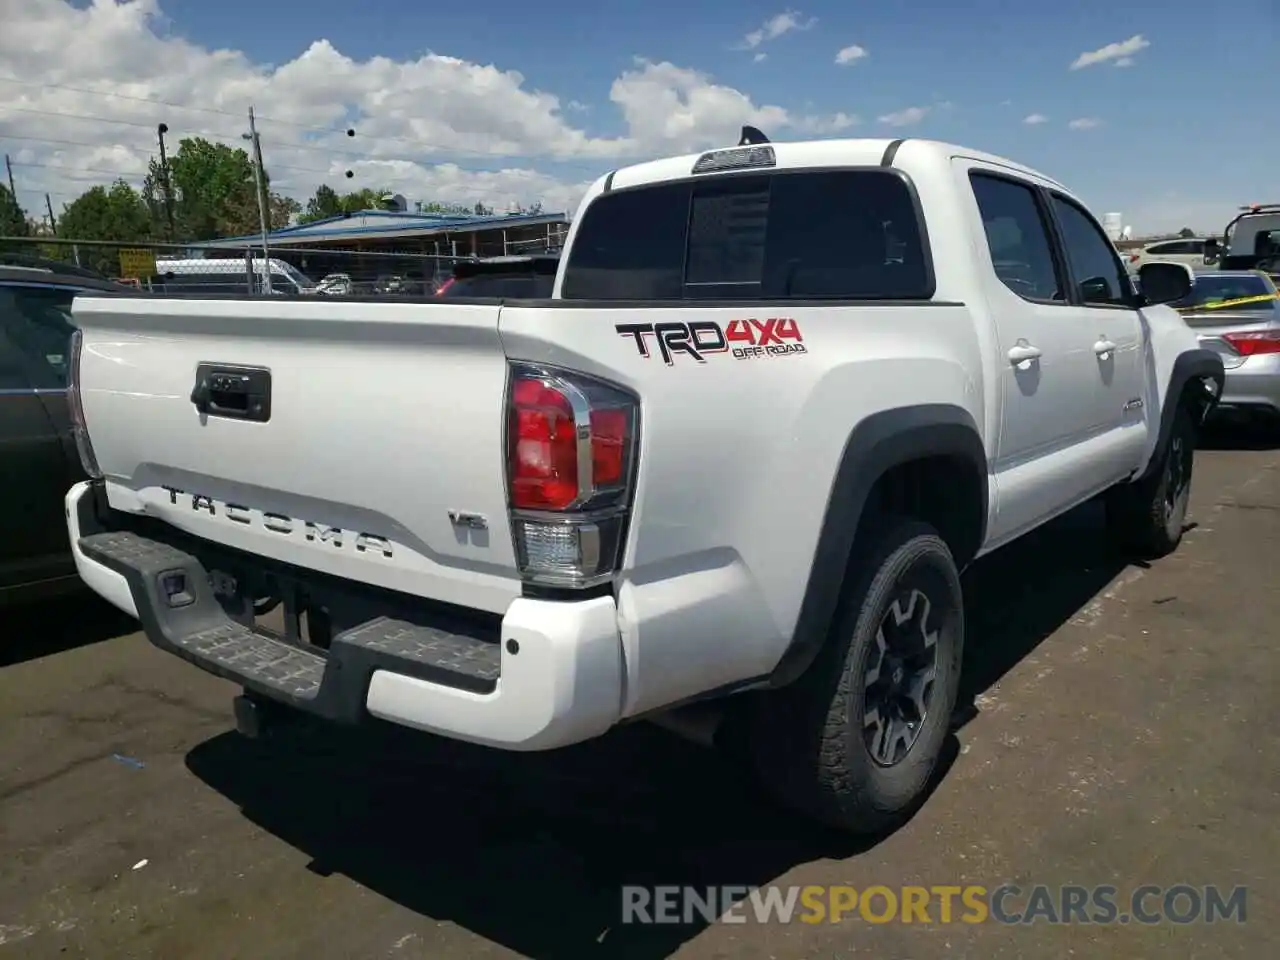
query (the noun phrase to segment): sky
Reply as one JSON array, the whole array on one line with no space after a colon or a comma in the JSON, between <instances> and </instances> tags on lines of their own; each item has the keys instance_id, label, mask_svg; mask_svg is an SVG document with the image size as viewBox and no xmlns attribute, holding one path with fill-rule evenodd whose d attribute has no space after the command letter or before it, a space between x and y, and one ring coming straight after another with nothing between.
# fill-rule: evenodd
<instances>
[{"instance_id":1,"label":"sky","mask_svg":"<svg viewBox=\"0 0 1280 960\"><path fill-rule=\"evenodd\" d=\"M628 162L735 143L743 123L756 125L774 140L919 135L984 150L1030 165L1063 182L1099 215L1117 210L1138 235L1178 230L1220 231L1241 203L1280 202L1280 122L1274 105L1280 0L1237 0L1224 15L1188 0L1079 0L1071 6L1040 0L921 0L893 5L816 0L791 7L745 0L608 0L429 4L411 0L0 0L0 148L11 157L20 203L36 215L50 192L55 213L87 187L121 178L139 185L155 146L155 124L167 123L170 149L184 136L202 136L241 146L252 104L273 188L304 201L321 182L343 190L390 187L415 202L530 204L570 213L592 179Z\"/></svg>"}]
</instances>

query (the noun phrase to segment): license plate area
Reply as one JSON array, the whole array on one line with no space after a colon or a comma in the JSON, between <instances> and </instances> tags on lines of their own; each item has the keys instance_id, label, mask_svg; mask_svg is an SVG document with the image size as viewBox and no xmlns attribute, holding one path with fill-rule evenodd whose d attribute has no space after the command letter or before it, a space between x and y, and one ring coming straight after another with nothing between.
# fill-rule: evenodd
<instances>
[{"instance_id":1,"label":"license plate area","mask_svg":"<svg viewBox=\"0 0 1280 960\"><path fill-rule=\"evenodd\" d=\"M209 570L210 586L215 597L230 618L263 634L293 643L324 650L329 647L333 633L332 624L327 607L298 581L278 574L218 567Z\"/></svg>"}]
</instances>

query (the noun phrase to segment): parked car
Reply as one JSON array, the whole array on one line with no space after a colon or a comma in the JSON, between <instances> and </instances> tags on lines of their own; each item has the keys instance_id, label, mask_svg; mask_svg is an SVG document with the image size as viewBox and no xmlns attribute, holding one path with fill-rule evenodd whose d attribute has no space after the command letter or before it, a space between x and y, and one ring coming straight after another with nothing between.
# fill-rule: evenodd
<instances>
[{"instance_id":1,"label":"parked car","mask_svg":"<svg viewBox=\"0 0 1280 960\"><path fill-rule=\"evenodd\" d=\"M354 291L354 285L349 273L332 273L325 276L317 285L316 293L326 295L351 295Z\"/></svg>"},{"instance_id":2,"label":"parked car","mask_svg":"<svg viewBox=\"0 0 1280 960\"><path fill-rule=\"evenodd\" d=\"M1264 271L1233 271L1218 270L1196 272L1192 293L1174 304L1197 335L1202 345L1222 356L1225 373L1225 384L1220 406L1224 412L1236 410L1273 419L1280 418L1280 299L1275 281Z\"/></svg>"},{"instance_id":3,"label":"parked car","mask_svg":"<svg viewBox=\"0 0 1280 960\"><path fill-rule=\"evenodd\" d=\"M439 299L407 304L244 301L229 329L227 304L175 299L162 312L124 298L77 298L74 356L87 480L68 492L66 513L80 571L93 589L139 620L154 645L245 688L234 709L245 733L292 711L352 724L372 718L509 751L545 750L594 738L626 721L670 714L691 703L715 710L766 786L798 812L844 830L876 833L899 822L923 798L946 739L960 681L965 620L959 571L1094 496L1105 498L1109 533L1145 558L1170 553L1183 537L1198 427L1222 387L1223 363L1166 304L1190 292L1191 270L1174 262L1143 265L1141 300L1098 220L1060 183L1008 159L918 138L770 144L746 129L744 145L620 168L594 182L580 205L549 300ZM282 636L259 624L254 611L279 601L286 613Z\"/></svg>"},{"instance_id":4,"label":"parked car","mask_svg":"<svg viewBox=\"0 0 1280 960\"><path fill-rule=\"evenodd\" d=\"M1206 246L1207 238L1178 238L1180 239L1158 241L1146 245L1140 249L1129 254L1128 265L1130 270L1136 272L1142 265L1152 262L1170 262L1181 263L1196 269L1205 266Z\"/></svg>"},{"instance_id":5,"label":"parked car","mask_svg":"<svg viewBox=\"0 0 1280 960\"><path fill-rule=\"evenodd\" d=\"M261 295L266 293L266 280L269 273L272 295L308 295L317 293L317 284L287 261L275 258L268 259L266 269L261 257L252 260L253 280L251 285L248 265L243 257L208 257L204 258L157 260L157 276L151 278L151 289L157 293L193 295Z\"/></svg>"},{"instance_id":6,"label":"parked car","mask_svg":"<svg viewBox=\"0 0 1280 960\"><path fill-rule=\"evenodd\" d=\"M66 532L63 502L68 487L85 477L75 445L67 402L68 375L70 371L71 307L75 294L89 290L103 294L129 290L97 274L54 261L0 254L0 489L4 494L4 510L0 514L0 605L44 597L83 586L76 572Z\"/></svg>"},{"instance_id":7,"label":"parked car","mask_svg":"<svg viewBox=\"0 0 1280 960\"><path fill-rule=\"evenodd\" d=\"M555 254L532 254L459 261L454 267L452 277L439 287L435 296L452 298L491 297L514 299L538 299L551 297L560 257Z\"/></svg>"}]
</instances>

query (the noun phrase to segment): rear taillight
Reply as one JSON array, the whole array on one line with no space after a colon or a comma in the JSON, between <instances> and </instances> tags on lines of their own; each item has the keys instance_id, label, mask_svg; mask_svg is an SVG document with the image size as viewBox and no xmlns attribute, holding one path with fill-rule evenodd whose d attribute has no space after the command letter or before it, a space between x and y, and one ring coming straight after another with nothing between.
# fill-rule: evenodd
<instances>
[{"instance_id":1,"label":"rear taillight","mask_svg":"<svg viewBox=\"0 0 1280 960\"><path fill-rule=\"evenodd\" d=\"M437 296L442 296L456 281L456 277L450 277L442 284L437 288L434 295Z\"/></svg>"},{"instance_id":2,"label":"rear taillight","mask_svg":"<svg viewBox=\"0 0 1280 960\"><path fill-rule=\"evenodd\" d=\"M1222 336L1240 355L1247 356L1280 353L1280 330L1266 330L1268 331L1226 333Z\"/></svg>"},{"instance_id":3,"label":"rear taillight","mask_svg":"<svg viewBox=\"0 0 1280 960\"><path fill-rule=\"evenodd\" d=\"M83 470L91 478L100 479L102 474L97 462L88 433L83 410L80 386L80 368L82 351L83 333L78 329L73 332L71 339L67 399L73 434Z\"/></svg>"},{"instance_id":4,"label":"rear taillight","mask_svg":"<svg viewBox=\"0 0 1280 960\"><path fill-rule=\"evenodd\" d=\"M506 438L508 493L516 551L523 578L531 582L558 587L591 587L610 579L619 565L631 495L638 436L639 405L636 398L622 389L579 374L520 364L512 366L508 395Z\"/></svg>"},{"instance_id":5,"label":"rear taillight","mask_svg":"<svg viewBox=\"0 0 1280 960\"><path fill-rule=\"evenodd\" d=\"M1134 253L1129 256L1129 262L1133 263L1137 262L1140 258L1140 254Z\"/></svg>"}]
</instances>

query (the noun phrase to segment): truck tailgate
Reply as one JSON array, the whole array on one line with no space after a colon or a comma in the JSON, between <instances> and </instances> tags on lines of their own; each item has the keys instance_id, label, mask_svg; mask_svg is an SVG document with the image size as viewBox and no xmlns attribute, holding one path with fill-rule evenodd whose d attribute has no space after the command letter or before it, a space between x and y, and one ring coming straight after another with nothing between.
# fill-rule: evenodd
<instances>
[{"instance_id":1,"label":"truck tailgate","mask_svg":"<svg viewBox=\"0 0 1280 960\"><path fill-rule=\"evenodd\" d=\"M151 516L214 542L330 574L484 610L500 612L520 593L507 517L502 450L506 364L498 334L499 305L104 298L81 297L75 301L74 319L83 332L80 378L85 420L112 508ZM266 417L259 420L203 414L192 399L200 365L208 372L238 367L261 368L269 373L270 399Z\"/></svg>"}]
</instances>

